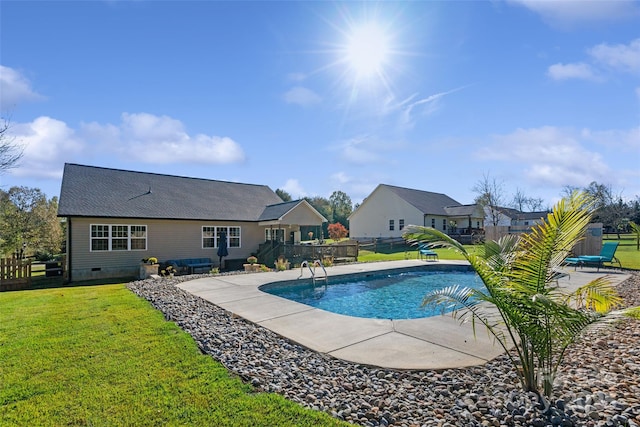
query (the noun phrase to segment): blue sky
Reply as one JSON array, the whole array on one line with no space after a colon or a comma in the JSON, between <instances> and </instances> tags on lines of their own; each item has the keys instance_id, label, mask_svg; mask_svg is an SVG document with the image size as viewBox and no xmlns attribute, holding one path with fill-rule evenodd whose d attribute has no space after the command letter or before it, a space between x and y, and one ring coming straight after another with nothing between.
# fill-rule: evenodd
<instances>
[{"instance_id":1,"label":"blue sky","mask_svg":"<svg viewBox=\"0 0 640 427\"><path fill-rule=\"evenodd\" d=\"M486 175L502 182L508 199L517 190L552 205L566 186L584 187L592 181L607 184L628 199L640 196L640 1L561 1L337 2L5 1L0 4L0 95L3 116L10 117L12 134L25 149L21 164L0 177L3 190L15 185L41 188L49 197L58 196L64 162L258 184L286 190L295 198L307 196L329 197L334 190L344 191L357 204L381 183L444 193L462 203L473 203L473 186Z\"/></svg>"}]
</instances>

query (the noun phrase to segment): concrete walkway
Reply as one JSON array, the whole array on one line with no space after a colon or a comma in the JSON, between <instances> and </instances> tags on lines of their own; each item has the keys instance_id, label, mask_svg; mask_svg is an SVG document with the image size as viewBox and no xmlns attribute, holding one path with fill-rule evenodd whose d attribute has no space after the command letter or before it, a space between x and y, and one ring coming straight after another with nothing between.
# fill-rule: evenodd
<instances>
[{"instance_id":1,"label":"concrete walkway","mask_svg":"<svg viewBox=\"0 0 640 427\"><path fill-rule=\"evenodd\" d=\"M483 326L479 325L475 335L470 324L461 325L449 315L407 320L364 319L332 313L262 292L257 288L263 284L297 279L301 273L300 269L286 271L229 275L203 278L181 283L179 287L216 305L308 348L341 359L362 364L388 368L405 369L440 369L462 367L482 364L502 354L502 348L487 333ZM407 260L343 265L326 268L329 278L339 275L370 272L432 264L467 264L459 261L432 261ZM568 269L569 276L562 279L559 284L573 289L608 273L612 281L617 284L630 276L614 271L599 272L586 268L576 271ZM310 278L310 272L306 269L303 278Z\"/></svg>"}]
</instances>

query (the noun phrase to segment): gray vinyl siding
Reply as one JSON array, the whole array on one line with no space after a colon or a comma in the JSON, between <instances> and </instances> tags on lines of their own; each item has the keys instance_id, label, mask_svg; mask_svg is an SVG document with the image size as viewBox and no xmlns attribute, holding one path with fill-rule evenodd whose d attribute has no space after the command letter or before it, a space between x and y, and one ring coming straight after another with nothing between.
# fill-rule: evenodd
<instances>
[{"instance_id":1,"label":"gray vinyl siding","mask_svg":"<svg viewBox=\"0 0 640 427\"><path fill-rule=\"evenodd\" d=\"M111 277L137 276L140 263L143 258L155 257L161 262L171 259L181 258L202 257L210 257L216 266L218 262L217 248L202 248L202 226L236 226L241 228L241 248L229 248L229 255L226 259L245 259L258 248L259 243L264 241L264 229L255 223L222 221L176 220L115 219L72 217L69 228L72 240L70 247L71 276L73 281ZM90 229L92 224L102 224L145 225L147 229L147 250L111 251L90 251Z\"/></svg>"},{"instance_id":2,"label":"gray vinyl siding","mask_svg":"<svg viewBox=\"0 0 640 427\"><path fill-rule=\"evenodd\" d=\"M372 238L401 237L405 230L399 230L399 220L404 219L405 228L410 225L422 225L423 221L423 214L413 206L385 187L378 187L352 215L349 220L349 231L352 238L368 239ZM389 220L394 220L394 231L389 230Z\"/></svg>"}]
</instances>

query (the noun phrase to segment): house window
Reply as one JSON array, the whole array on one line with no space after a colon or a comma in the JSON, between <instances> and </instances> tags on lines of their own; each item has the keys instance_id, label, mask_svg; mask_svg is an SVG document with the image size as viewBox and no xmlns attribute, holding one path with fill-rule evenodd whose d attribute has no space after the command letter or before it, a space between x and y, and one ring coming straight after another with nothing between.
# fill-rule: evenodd
<instances>
[{"instance_id":1,"label":"house window","mask_svg":"<svg viewBox=\"0 0 640 427\"><path fill-rule=\"evenodd\" d=\"M241 238L240 227L228 227L227 237L228 245L229 247L233 247L238 248L240 247Z\"/></svg>"},{"instance_id":2,"label":"house window","mask_svg":"<svg viewBox=\"0 0 640 427\"><path fill-rule=\"evenodd\" d=\"M392 219L390 220L389 221L389 230L392 231L394 230L394 220Z\"/></svg>"},{"instance_id":3,"label":"house window","mask_svg":"<svg viewBox=\"0 0 640 427\"><path fill-rule=\"evenodd\" d=\"M443 231L445 231L446 233L447 227L447 220L445 219L443 219L443 223L442 227Z\"/></svg>"},{"instance_id":4,"label":"house window","mask_svg":"<svg viewBox=\"0 0 640 427\"><path fill-rule=\"evenodd\" d=\"M90 227L91 231L90 242L91 251L119 251L142 250L146 250L147 229L145 225L119 225L97 224L92 224Z\"/></svg>"},{"instance_id":5,"label":"house window","mask_svg":"<svg viewBox=\"0 0 640 427\"><path fill-rule=\"evenodd\" d=\"M476 226L476 228L480 229L480 221L477 221Z\"/></svg>"},{"instance_id":6,"label":"house window","mask_svg":"<svg viewBox=\"0 0 640 427\"><path fill-rule=\"evenodd\" d=\"M228 227L202 226L202 249L211 248L217 248L219 245L220 237L223 232L226 233L227 239L227 247L239 248L241 245L241 234L240 227L232 226Z\"/></svg>"},{"instance_id":7,"label":"house window","mask_svg":"<svg viewBox=\"0 0 640 427\"><path fill-rule=\"evenodd\" d=\"M431 221L431 228L434 228L434 230L436 225L435 222L436 222L435 218L432 218Z\"/></svg>"},{"instance_id":8,"label":"house window","mask_svg":"<svg viewBox=\"0 0 640 427\"><path fill-rule=\"evenodd\" d=\"M266 228L265 231L265 241L271 241L284 242L285 230L280 228L276 229L270 228Z\"/></svg>"},{"instance_id":9,"label":"house window","mask_svg":"<svg viewBox=\"0 0 640 427\"><path fill-rule=\"evenodd\" d=\"M109 225L91 225L91 251L109 251Z\"/></svg>"},{"instance_id":10,"label":"house window","mask_svg":"<svg viewBox=\"0 0 640 427\"><path fill-rule=\"evenodd\" d=\"M399 230L403 230L404 228L404 219L399 219Z\"/></svg>"},{"instance_id":11,"label":"house window","mask_svg":"<svg viewBox=\"0 0 640 427\"><path fill-rule=\"evenodd\" d=\"M216 227L204 226L202 228L202 249L209 248L216 248L216 237L215 231Z\"/></svg>"},{"instance_id":12,"label":"house window","mask_svg":"<svg viewBox=\"0 0 640 427\"><path fill-rule=\"evenodd\" d=\"M131 226L131 250L146 250L146 241L147 239L146 226Z\"/></svg>"},{"instance_id":13,"label":"house window","mask_svg":"<svg viewBox=\"0 0 640 427\"><path fill-rule=\"evenodd\" d=\"M128 231L129 227L125 225L114 225L111 230L112 234L111 246L111 250L115 251L119 251L124 250L124 251L129 250L128 244L129 240L129 235Z\"/></svg>"}]
</instances>

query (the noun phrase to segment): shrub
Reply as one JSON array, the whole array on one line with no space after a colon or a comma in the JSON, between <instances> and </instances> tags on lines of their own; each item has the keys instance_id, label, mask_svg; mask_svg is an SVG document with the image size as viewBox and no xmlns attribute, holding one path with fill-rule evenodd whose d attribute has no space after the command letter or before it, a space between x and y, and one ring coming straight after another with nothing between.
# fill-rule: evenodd
<instances>
[{"instance_id":1,"label":"shrub","mask_svg":"<svg viewBox=\"0 0 640 427\"><path fill-rule=\"evenodd\" d=\"M341 239L346 237L348 233L348 230L340 223L329 224L328 229L329 237L334 240L338 241Z\"/></svg>"}]
</instances>

